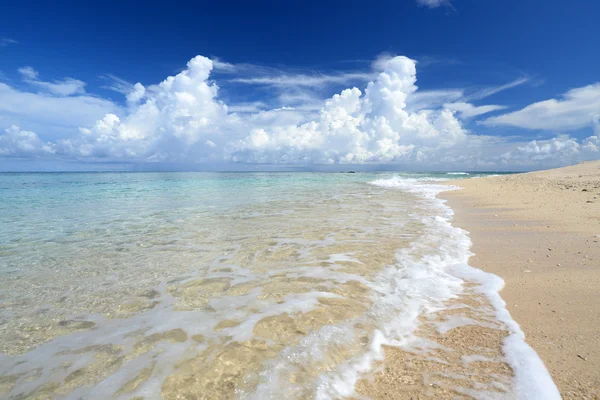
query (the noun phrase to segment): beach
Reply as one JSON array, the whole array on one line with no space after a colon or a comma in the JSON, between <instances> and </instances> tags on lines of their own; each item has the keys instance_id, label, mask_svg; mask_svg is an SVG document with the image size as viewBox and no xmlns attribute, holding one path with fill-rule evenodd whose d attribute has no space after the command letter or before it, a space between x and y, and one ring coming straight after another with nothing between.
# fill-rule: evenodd
<instances>
[{"instance_id":1,"label":"beach","mask_svg":"<svg viewBox=\"0 0 600 400\"><path fill-rule=\"evenodd\" d=\"M363 2L148 2L115 4L35 1L11 3L0 12L0 281L0 400L600 400L600 57L593 57L593 37L600 38L600 0L578 2L574 8L558 2L427 0Z\"/></svg>"},{"instance_id":2,"label":"beach","mask_svg":"<svg viewBox=\"0 0 600 400\"><path fill-rule=\"evenodd\" d=\"M570 180L563 169L555 180L536 177L553 172L500 176L460 173L375 173L353 174L285 173L0 174L8 195L0 203L2 222L0 308L0 397L13 398L216 398L421 399L490 398L559 399L558 384L565 398L596 398L598 356L596 274L598 238L595 230L598 185L585 172ZM482 197L472 196L470 187L481 188ZM517 207L522 202L535 209L530 212ZM552 218L544 218L543 207L549 207ZM571 225L561 222L561 212Z\"/></svg>"},{"instance_id":3,"label":"beach","mask_svg":"<svg viewBox=\"0 0 600 400\"><path fill-rule=\"evenodd\" d=\"M442 191L439 195L454 211L452 224L468 231L472 243L469 265L501 277L505 282L500 294L506 303L506 308L524 332L526 341L539 354L564 399L600 399L600 223L600 162L586 162L578 165L545 171L456 180L444 183L460 190ZM505 368L504 374L511 376L510 366L499 362L506 353L506 335L482 331L481 327L458 326L445 332L429 332L429 338L445 347L443 360L424 359L390 346L385 347L385 360L371 379L361 381L358 386L361 393L371 398L381 399L434 397L439 398L470 398L464 387L476 386L463 381L463 390L457 390L456 378L450 390L431 379L442 371L444 376L456 376L457 372L473 376L496 375ZM496 364L482 363L476 367L465 362L465 357L472 357L473 345L496 350L491 352ZM468 373L463 370L467 365L472 367ZM445 309L438 314L448 314ZM451 357L447 353L459 353Z\"/></svg>"},{"instance_id":4,"label":"beach","mask_svg":"<svg viewBox=\"0 0 600 400\"><path fill-rule=\"evenodd\" d=\"M450 183L463 189L455 191L445 192L441 195L455 211L453 224L469 231L473 244L470 265L501 276L506 284L501 293L511 314L525 332L527 341L542 358L564 398L583 399L596 399L600 397L600 162L589 162L574 166L532 173L471 179Z\"/></svg>"},{"instance_id":5,"label":"beach","mask_svg":"<svg viewBox=\"0 0 600 400\"><path fill-rule=\"evenodd\" d=\"M463 377L474 372L475 362L453 377L441 373L432 378L443 390L518 391L497 347L502 345L507 321L474 290L494 278L485 276L468 283L457 274L473 271L467 265L469 241L465 232L449 225L450 209L434 196L444 187L428 183L457 177L445 174L341 173L35 173L31 174L0 174L0 187L6 188L0 204L0 397L12 398L165 399L196 398L216 399L313 398L339 398L353 396L358 378L371 372L383 355L382 346L398 346L398 356L408 356L420 348L417 362L441 364L444 353L433 359L427 336L432 330L485 333L491 340L472 350L472 356L490 358L497 375L476 386L465 385ZM445 343L448 348L465 342L455 334L455 343ZM544 369L533 367L532 374Z\"/></svg>"}]
</instances>

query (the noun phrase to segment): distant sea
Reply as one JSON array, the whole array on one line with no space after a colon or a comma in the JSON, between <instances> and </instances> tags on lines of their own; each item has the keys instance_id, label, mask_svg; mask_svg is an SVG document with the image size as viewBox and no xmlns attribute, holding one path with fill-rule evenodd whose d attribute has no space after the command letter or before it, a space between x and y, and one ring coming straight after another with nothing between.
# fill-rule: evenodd
<instances>
[{"instance_id":1,"label":"distant sea","mask_svg":"<svg viewBox=\"0 0 600 400\"><path fill-rule=\"evenodd\" d=\"M0 173L0 398L132 399L224 398L336 398L354 395L357 381L371 373L383 357L382 345L391 345L427 357L428 346L418 329L429 313L450 308L450 301L476 287L490 297L489 308L500 317L484 323L502 330L513 325L497 295L498 279L467 266L470 242L466 232L450 226L452 211L434 196L447 188L436 181L490 175L480 173L197 173ZM513 395L519 388L510 377L498 377L491 385ZM517 378L541 374L545 371L515 371ZM491 389L483 384L472 393L489 394ZM455 325L479 322L453 319ZM460 390L460 379L447 384ZM523 344L518 332L516 353Z\"/></svg>"}]
</instances>

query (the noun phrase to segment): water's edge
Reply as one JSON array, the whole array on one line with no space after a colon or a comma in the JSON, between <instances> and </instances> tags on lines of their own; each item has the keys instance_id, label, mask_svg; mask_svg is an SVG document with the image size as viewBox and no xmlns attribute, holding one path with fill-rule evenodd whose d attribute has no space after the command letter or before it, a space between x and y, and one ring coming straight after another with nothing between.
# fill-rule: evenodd
<instances>
[{"instance_id":1,"label":"water's edge","mask_svg":"<svg viewBox=\"0 0 600 400\"><path fill-rule=\"evenodd\" d=\"M456 270L457 276L480 282L482 291L495 308L497 319L506 324L511 329L511 334L505 339L503 349L505 356L515 375L515 394L518 399L528 400L532 399L549 400L562 398L558 389L545 365L537 353L526 341L525 334L517 322L512 318L500 293L505 284L502 278L494 274L484 271L468 264L467 268ZM440 189L435 196L442 206L446 208L449 215L447 219L448 224L454 228L461 230L469 242L469 259L475 254L470 251L473 245L470 232L453 225L454 210L446 204L446 200L440 199L437 195L447 190L461 190L456 186L449 186L444 189Z\"/></svg>"},{"instance_id":2,"label":"water's edge","mask_svg":"<svg viewBox=\"0 0 600 400\"><path fill-rule=\"evenodd\" d=\"M0 345L9 351L0 352L0 398L40 397L45 398L179 398L189 396L250 399L281 398L327 399L369 395L362 383L380 373L386 363L396 363L395 388L407 396L462 394L479 399L557 399L561 397L541 359L525 341L524 333L510 315L499 293L505 282L499 277L469 265L472 243L469 232L453 225L454 212L438 194L457 188L437 184L449 176L381 174L355 175L122 175L40 176L4 177L9 196L1 201L0 257L6 262L0 297ZM478 341L478 333L493 339ZM420 365L409 371L401 365ZM402 386L402 381L411 380L415 385Z\"/></svg>"}]
</instances>

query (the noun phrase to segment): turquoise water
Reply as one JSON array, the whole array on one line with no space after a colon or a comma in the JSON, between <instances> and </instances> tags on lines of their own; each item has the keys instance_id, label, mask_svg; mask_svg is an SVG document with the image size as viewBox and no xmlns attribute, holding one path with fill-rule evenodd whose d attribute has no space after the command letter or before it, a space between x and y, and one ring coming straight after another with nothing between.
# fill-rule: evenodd
<instances>
[{"instance_id":1,"label":"turquoise water","mask_svg":"<svg viewBox=\"0 0 600 400\"><path fill-rule=\"evenodd\" d=\"M462 278L448 273L449 266L466 264L469 243L462 231L448 227L449 212L433 196L438 180L490 175L486 174L313 173L0 173L0 395L9 398L149 398L336 398L354 394L356 380L381 358L381 344L415 346L420 316L445 310L444 304L465 291ZM503 330L503 323L492 318L493 306L485 310L486 326ZM510 387L510 377L501 377L492 384Z\"/></svg>"},{"instance_id":2,"label":"turquoise water","mask_svg":"<svg viewBox=\"0 0 600 400\"><path fill-rule=\"evenodd\" d=\"M387 173L363 173L355 174L333 173L0 173L0 254L3 258L2 271L18 272L43 266L38 262L14 261L9 257L17 251L21 254L31 251L34 258L45 255L38 246L75 243L83 236L90 240L81 240L81 246L103 245L107 243L94 243L94 234L123 234L129 236L151 234L153 226L171 226L192 212L197 216L204 214L235 213L247 206L305 198L314 201L352 190L369 181L399 174ZM416 174L402 175L414 179L428 178L439 179L459 177L445 174Z\"/></svg>"}]
</instances>

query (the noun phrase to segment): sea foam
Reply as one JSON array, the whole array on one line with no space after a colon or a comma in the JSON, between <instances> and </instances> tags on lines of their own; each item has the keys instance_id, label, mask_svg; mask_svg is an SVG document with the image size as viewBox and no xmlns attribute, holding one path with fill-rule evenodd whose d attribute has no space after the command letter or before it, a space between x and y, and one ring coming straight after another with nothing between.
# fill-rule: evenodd
<instances>
[{"instance_id":1,"label":"sea foam","mask_svg":"<svg viewBox=\"0 0 600 400\"><path fill-rule=\"evenodd\" d=\"M460 293L464 281L478 283L477 291L485 295L494 308L497 320L505 324L510 332L504 341L503 350L507 362L514 372L512 395L517 399L549 400L562 398L543 362L537 354L525 341L525 334L506 308L506 304L499 293L505 282L498 276L470 266L467 261L474 254L469 251L472 244L467 231L451 225L454 211L436 196L443 191L456 190L457 187L431 183L431 179L423 180L407 178L393 177L388 179L381 179L370 182L374 185L406 191L419 195L427 205L437 212L435 216L424 216L423 221L430 229L430 239L439 244L442 254L434 257L426 256L417 261L410 253L419 243L414 244L412 249L401 249L398 254L398 262L406 268L395 272L389 269L380 278L385 282L397 281L395 288L388 287L385 301L396 302L395 294L400 289L413 291L412 302L408 310L399 314L394 322L387 326L379 344L406 346L408 342L419 340L414 335L420 307L421 311L438 307L444 299L448 299ZM485 393L470 392L469 394L477 398L489 398ZM375 347L374 352L379 355L381 350Z\"/></svg>"},{"instance_id":2,"label":"sea foam","mask_svg":"<svg viewBox=\"0 0 600 400\"><path fill-rule=\"evenodd\" d=\"M504 283L500 278L468 266L471 242L466 232L451 225L452 210L435 196L447 187L435 184L440 175L425 177L364 178L339 174L314 177L310 175L276 175L267 185L241 174L224 195L221 177L200 180L169 188L169 197L146 189L155 186L133 182L139 175L119 175L123 183L112 188L119 201L95 203L89 220L74 219L70 236L58 235L41 250L31 241L34 252L26 252L22 242L16 255L53 255L58 260L41 281L52 283L30 292L39 301L37 319L53 309L61 310L60 320L94 322L94 328L49 336L26 352L0 355L0 376L18 377L7 397L35 396L55 384L64 398L169 398L218 393L234 386L230 394L241 399L317 398L322 400L357 395L357 383L376 369L384 356L383 345L395 346L426 361L445 362L432 353L440 346L418 335L424 323L432 324L438 333L483 322L461 317L422 321L428 316L453 308L446 303L465 293L465 281L474 282L495 308L485 326L507 325L511 333L504 346L505 358L517 374L511 382L494 382L499 388L512 387L516 398L551 399L560 397L541 360L525 342L523 333L511 318L498 292ZM62 262L51 249L64 251L82 248L86 244L85 258L70 252L75 261ZM129 392L119 391L151 367L151 375ZM454 388L477 398L489 398L486 388ZM66 220L49 211L45 227ZM129 184L136 188L133 193L149 193L133 204ZM458 363L471 364L487 359L471 355ZM127 313L127 304L148 306ZM150 200L168 197L168 207ZM108 253L118 264L104 265ZM212 371L224 371L232 375L215 376ZM170 187L166 181L159 180L158 188ZM137 207L138 203L154 206L149 210ZM76 227L83 221L86 228L82 233ZM66 205L64 215L70 215L72 207ZM181 339L169 335L186 332ZM85 179L105 179L99 174ZM96 310L87 303L102 305ZM289 334L278 339L276 332ZM251 185L240 195L243 185ZM99 232L98 226L110 227Z\"/></svg>"}]
</instances>

